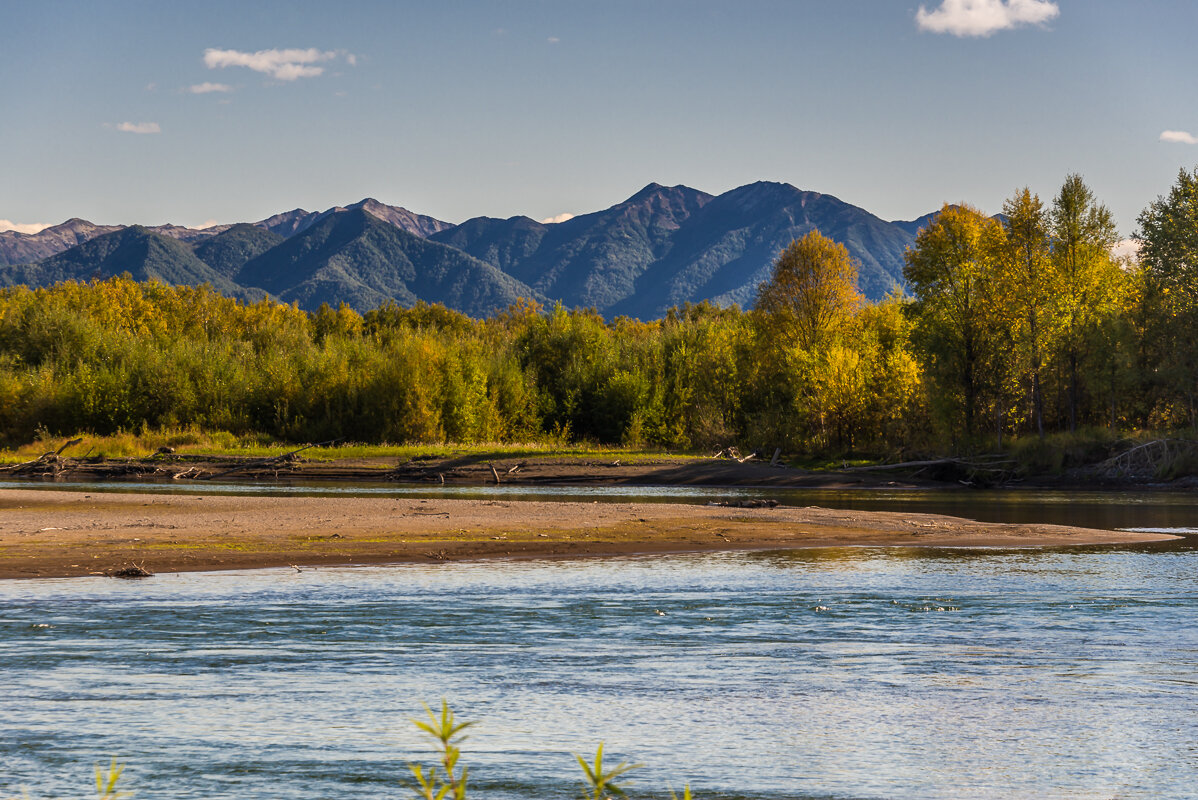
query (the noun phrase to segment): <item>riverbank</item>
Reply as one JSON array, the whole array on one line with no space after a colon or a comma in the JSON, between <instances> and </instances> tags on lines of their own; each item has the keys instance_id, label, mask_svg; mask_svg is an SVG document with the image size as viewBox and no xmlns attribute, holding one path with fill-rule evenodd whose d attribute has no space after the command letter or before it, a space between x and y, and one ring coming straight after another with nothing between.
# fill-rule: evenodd
<instances>
[{"instance_id":1,"label":"riverbank","mask_svg":"<svg viewBox=\"0 0 1198 800\"><path fill-rule=\"evenodd\" d=\"M0 579L104 575L136 564L151 572L189 571L494 558L567 557L812 547L885 546L1013 547L1131 543L1173 539L1168 535L1044 525L986 523L935 514L836 510L811 507L746 508L706 505L306 496L167 495L144 493L95 493L34 489L0 489Z\"/></svg>"},{"instance_id":2,"label":"riverbank","mask_svg":"<svg viewBox=\"0 0 1198 800\"><path fill-rule=\"evenodd\" d=\"M711 458L633 453L575 456L472 452L448 456L419 456L403 459L381 456L311 460L298 451L268 456L195 455L165 454L142 458L64 457L51 453L31 461L0 467L0 475L28 480L113 481L117 480L382 483L450 485L578 485L745 486L801 488L844 488L878 486L937 486L931 481L896 481L890 476L861 473L809 471L757 459Z\"/></svg>"}]
</instances>

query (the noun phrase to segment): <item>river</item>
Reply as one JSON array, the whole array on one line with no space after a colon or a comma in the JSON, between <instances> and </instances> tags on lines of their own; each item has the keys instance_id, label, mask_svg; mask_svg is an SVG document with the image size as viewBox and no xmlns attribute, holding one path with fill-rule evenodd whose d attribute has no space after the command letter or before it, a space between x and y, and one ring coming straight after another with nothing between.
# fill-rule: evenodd
<instances>
[{"instance_id":1,"label":"river","mask_svg":"<svg viewBox=\"0 0 1198 800\"><path fill-rule=\"evenodd\" d=\"M405 784L408 761L429 760L430 750L409 720L445 697L462 718L479 721L462 747L474 798L577 797L579 771L571 753L591 753L604 740L607 759L637 761L631 795L662 797L689 782L697 798L1121 798L1198 798L1198 624L1198 535L1165 544L1061 549L979 550L875 548L544 561L494 562L164 575L136 582L86 578L0 582L0 796L77 797L87 793L93 764L116 756L128 764L123 782L142 800L174 798L396 798L412 796ZM981 518L1192 530L1198 518L1192 493L1111 495L846 493L786 497L791 502L946 511ZM706 501L703 493L665 499Z\"/></svg>"}]
</instances>

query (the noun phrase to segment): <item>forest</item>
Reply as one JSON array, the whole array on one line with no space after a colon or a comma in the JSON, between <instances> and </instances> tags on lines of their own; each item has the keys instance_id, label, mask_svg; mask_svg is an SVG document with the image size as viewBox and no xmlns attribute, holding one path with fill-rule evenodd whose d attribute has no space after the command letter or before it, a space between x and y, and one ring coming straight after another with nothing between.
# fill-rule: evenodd
<instances>
[{"instance_id":1,"label":"forest","mask_svg":"<svg viewBox=\"0 0 1198 800\"><path fill-rule=\"evenodd\" d=\"M648 322L521 300L490 319L474 319L437 305L386 305L361 314L345 306L308 312L269 300L247 303L225 297L210 287L171 286L122 278L0 290L0 442L11 447L42 437L190 427L297 443L338 439L366 443L581 441L694 452L731 445L797 454L899 458L914 453L970 453L1062 432L1103 429L1116 433L1195 428L1198 402L1198 171L1186 172L1139 216L1138 260L1113 256L1117 235L1110 213L1078 175L1070 175L1047 202L1024 188L1011 195L996 218L964 205L945 205L905 256L907 291L870 304L857 289L855 265L844 247L813 231L781 253L752 310L691 303Z\"/></svg>"}]
</instances>

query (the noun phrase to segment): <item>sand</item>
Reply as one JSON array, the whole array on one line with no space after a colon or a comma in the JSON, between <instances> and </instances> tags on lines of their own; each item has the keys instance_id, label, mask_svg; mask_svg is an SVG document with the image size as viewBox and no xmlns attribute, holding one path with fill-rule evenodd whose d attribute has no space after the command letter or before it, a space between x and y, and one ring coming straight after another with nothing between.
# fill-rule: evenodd
<instances>
[{"instance_id":1,"label":"sand","mask_svg":"<svg viewBox=\"0 0 1198 800\"><path fill-rule=\"evenodd\" d=\"M701 505L359 497L184 495L0 489L0 578L33 578L102 575L136 563L153 573L271 567L419 562L489 558L565 557L848 546L915 546L1000 547L1084 545L1161 541L1176 538L1162 534L1119 532L1052 525L983 523L949 516L901 512L847 511L811 507L737 508Z\"/></svg>"}]
</instances>

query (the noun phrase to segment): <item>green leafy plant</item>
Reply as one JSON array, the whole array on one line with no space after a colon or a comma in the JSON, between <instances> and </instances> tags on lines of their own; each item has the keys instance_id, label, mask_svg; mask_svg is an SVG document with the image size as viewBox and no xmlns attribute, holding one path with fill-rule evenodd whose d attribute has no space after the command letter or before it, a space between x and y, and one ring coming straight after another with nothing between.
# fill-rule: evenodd
<instances>
[{"instance_id":1,"label":"green leafy plant","mask_svg":"<svg viewBox=\"0 0 1198 800\"><path fill-rule=\"evenodd\" d=\"M429 721L411 720L417 727L435 740L441 755L440 764L426 768L419 764L408 764L416 782L416 796L422 800L443 800L447 797L462 800L466 797L468 768L462 766L459 771L457 766L460 755L460 743L466 738L462 732L477 723L471 722L456 722L454 713L449 709L447 702L443 699L439 718L429 706L425 705ZM439 773L439 766L443 773Z\"/></svg>"},{"instance_id":2,"label":"green leafy plant","mask_svg":"<svg viewBox=\"0 0 1198 800\"><path fill-rule=\"evenodd\" d=\"M617 784L615 780L634 769L640 768L643 764L628 764L624 761L605 771L603 765L603 742L598 747L593 765L588 763L581 755L574 755L585 774L583 796L584 800L606 800L612 797L626 797L624 787L628 784Z\"/></svg>"}]
</instances>

